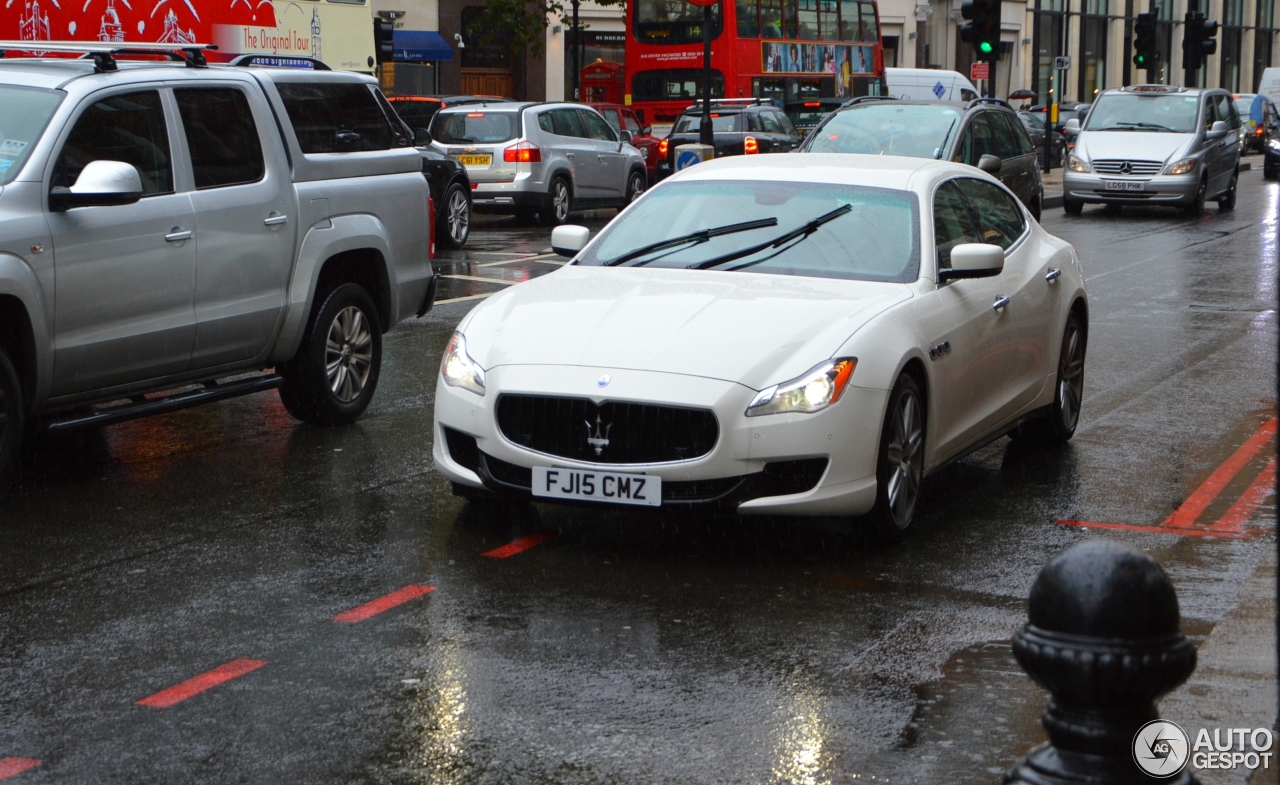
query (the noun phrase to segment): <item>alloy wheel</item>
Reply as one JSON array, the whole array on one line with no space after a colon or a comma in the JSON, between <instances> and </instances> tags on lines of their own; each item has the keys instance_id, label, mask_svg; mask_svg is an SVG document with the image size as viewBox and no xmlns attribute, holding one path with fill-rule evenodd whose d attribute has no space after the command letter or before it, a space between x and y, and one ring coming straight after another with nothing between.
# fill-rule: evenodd
<instances>
[{"instance_id":1,"label":"alloy wheel","mask_svg":"<svg viewBox=\"0 0 1280 785\"><path fill-rule=\"evenodd\" d=\"M555 216L557 222L562 222L566 220L569 214L569 204L570 200L568 186L562 181L557 181L553 196L553 209Z\"/></svg>"},{"instance_id":2,"label":"alloy wheel","mask_svg":"<svg viewBox=\"0 0 1280 785\"><path fill-rule=\"evenodd\" d=\"M460 245L464 243L468 237L470 217L466 195L460 190L455 190L451 196L446 206L447 214L446 220L450 237L454 244Z\"/></svg>"},{"instance_id":3,"label":"alloy wheel","mask_svg":"<svg viewBox=\"0 0 1280 785\"><path fill-rule=\"evenodd\" d=\"M1067 432L1073 431L1078 420L1083 389L1083 371L1084 365L1082 332L1079 325L1075 320L1071 320L1068 325L1059 364L1058 383L1059 416L1063 427Z\"/></svg>"},{"instance_id":4,"label":"alloy wheel","mask_svg":"<svg viewBox=\"0 0 1280 785\"><path fill-rule=\"evenodd\" d=\"M645 191L645 185L643 180L639 174L633 174L631 178L628 190L629 192L629 202L635 202Z\"/></svg>"},{"instance_id":5,"label":"alloy wheel","mask_svg":"<svg viewBox=\"0 0 1280 785\"><path fill-rule=\"evenodd\" d=\"M923 418L919 399L909 388L901 394L896 403L890 427L891 431L887 446L887 456L890 473L887 488L888 506L896 525L903 528L910 523L919 492L922 476L922 457L919 453L923 440Z\"/></svg>"},{"instance_id":6,"label":"alloy wheel","mask_svg":"<svg viewBox=\"0 0 1280 785\"><path fill-rule=\"evenodd\" d=\"M326 370L331 391L338 400L344 404L354 401L362 392L368 379L372 361L372 335L369 323L362 311L354 306L347 306L336 315L329 329L326 348Z\"/></svg>"}]
</instances>

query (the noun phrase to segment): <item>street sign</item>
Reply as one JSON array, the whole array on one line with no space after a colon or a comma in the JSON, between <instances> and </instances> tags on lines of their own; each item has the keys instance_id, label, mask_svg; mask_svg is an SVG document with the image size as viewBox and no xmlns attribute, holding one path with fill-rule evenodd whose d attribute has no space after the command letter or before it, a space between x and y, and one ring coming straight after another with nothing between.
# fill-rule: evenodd
<instances>
[{"instance_id":1,"label":"street sign","mask_svg":"<svg viewBox=\"0 0 1280 785\"><path fill-rule=\"evenodd\" d=\"M971 80L986 80L990 78L990 64L986 62L975 62L971 64Z\"/></svg>"},{"instance_id":2,"label":"street sign","mask_svg":"<svg viewBox=\"0 0 1280 785\"><path fill-rule=\"evenodd\" d=\"M1058 56L1054 58L1054 69L1059 71L1066 70L1070 70L1071 66L1071 58L1068 56Z\"/></svg>"}]
</instances>

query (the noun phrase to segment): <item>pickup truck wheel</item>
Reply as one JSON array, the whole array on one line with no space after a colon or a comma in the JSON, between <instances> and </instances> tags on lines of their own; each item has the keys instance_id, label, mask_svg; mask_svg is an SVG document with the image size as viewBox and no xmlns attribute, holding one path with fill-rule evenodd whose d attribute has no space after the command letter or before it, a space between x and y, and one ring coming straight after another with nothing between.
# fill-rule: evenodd
<instances>
[{"instance_id":1,"label":"pickup truck wheel","mask_svg":"<svg viewBox=\"0 0 1280 785\"><path fill-rule=\"evenodd\" d=\"M368 293L357 284L343 284L330 293L308 327L297 355L282 369L283 383L280 389L280 397L286 408L297 419L315 424L339 425L352 423L365 411L376 389L380 371L382 340L376 309Z\"/></svg>"},{"instance_id":2,"label":"pickup truck wheel","mask_svg":"<svg viewBox=\"0 0 1280 785\"><path fill-rule=\"evenodd\" d=\"M463 247L468 240L471 215L471 203L465 186L460 183L455 183L450 186L445 195L439 217L437 232L437 241L445 247L455 249Z\"/></svg>"},{"instance_id":3,"label":"pickup truck wheel","mask_svg":"<svg viewBox=\"0 0 1280 785\"><path fill-rule=\"evenodd\" d=\"M22 389L16 372L4 350L0 348L0 496L2 496L11 478L21 445L24 431L24 410Z\"/></svg>"}]
</instances>

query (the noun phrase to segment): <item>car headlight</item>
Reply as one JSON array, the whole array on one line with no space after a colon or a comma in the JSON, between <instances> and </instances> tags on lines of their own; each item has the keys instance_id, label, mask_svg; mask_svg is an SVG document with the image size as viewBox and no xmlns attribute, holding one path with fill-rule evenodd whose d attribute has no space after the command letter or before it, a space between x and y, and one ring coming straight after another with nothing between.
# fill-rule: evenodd
<instances>
[{"instance_id":1,"label":"car headlight","mask_svg":"<svg viewBox=\"0 0 1280 785\"><path fill-rule=\"evenodd\" d=\"M1188 173L1194 170L1197 164L1197 159L1193 158L1186 158L1168 165L1164 170L1164 174L1173 175L1180 175Z\"/></svg>"},{"instance_id":2,"label":"car headlight","mask_svg":"<svg viewBox=\"0 0 1280 785\"><path fill-rule=\"evenodd\" d=\"M1280 152L1280 139L1271 138L1267 140L1267 146L1271 149L1275 151Z\"/></svg>"},{"instance_id":3,"label":"car headlight","mask_svg":"<svg viewBox=\"0 0 1280 785\"><path fill-rule=\"evenodd\" d=\"M445 350L441 365L441 374L445 382L450 386L462 388L482 396L486 393L484 370L467 354L465 338L461 332L454 332Z\"/></svg>"},{"instance_id":4,"label":"car headlight","mask_svg":"<svg viewBox=\"0 0 1280 785\"><path fill-rule=\"evenodd\" d=\"M840 358L824 362L797 378L762 390L753 399L745 412L747 416L760 416L781 413L813 413L823 410L836 402L845 390L856 366L857 358Z\"/></svg>"},{"instance_id":5,"label":"car headlight","mask_svg":"<svg viewBox=\"0 0 1280 785\"><path fill-rule=\"evenodd\" d=\"M1089 164L1077 155L1072 154L1067 157L1067 168L1072 171L1082 173L1090 173L1091 171Z\"/></svg>"}]
</instances>

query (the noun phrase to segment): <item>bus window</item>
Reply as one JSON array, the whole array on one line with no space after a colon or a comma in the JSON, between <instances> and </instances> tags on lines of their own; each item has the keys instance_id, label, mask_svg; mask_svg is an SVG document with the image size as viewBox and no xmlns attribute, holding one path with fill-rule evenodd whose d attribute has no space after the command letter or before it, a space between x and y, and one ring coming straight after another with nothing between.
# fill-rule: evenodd
<instances>
[{"instance_id":1,"label":"bus window","mask_svg":"<svg viewBox=\"0 0 1280 785\"><path fill-rule=\"evenodd\" d=\"M736 0L737 32L738 36L754 38L760 35L758 0Z\"/></svg>"},{"instance_id":2,"label":"bus window","mask_svg":"<svg viewBox=\"0 0 1280 785\"><path fill-rule=\"evenodd\" d=\"M841 31L841 39L845 41L861 41L861 34L859 16L859 3L855 0L841 0L840 5Z\"/></svg>"},{"instance_id":3,"label":"bus window","mask_svg":"<svg viewBox=\"0 0 1280 785\"><path fill-rule=\"evenodd\" d=\"M672 100L690 100L701 97L701 83L703 71L699 69L672 69L638 72L632 78L633 101ZM712 98L724 98L724 77L722 71L712 70Z\"/></svg>"},{"instance_id":4,"label":"bus window","mask_svg":"<svg viewBox=\"0 0 1280 785\"><path fill-rule=\"evenodd\" d=\"M879 39L879 32L876 22L876 8L874 4L870 3L861 3L861 15L862 19L861 28L862 36L861 40L865 42L877 42Z\"/></svg>"},{"instance_id":5,"label":"bus window","mask_svg":"<svg viewBox=\"0 0 1280 785\"><path fill-rule=\"evenodd\" d=\"M762 38L783 38L783 9L782 0L761 0L761 12Z\"/></svg>"},{"instance_id":6,"label":"bus window","mask_svg":"<svg viewBox=\"0 0 1280 785\"><path fill-rule=\"evenodd\" d=\"M645 42L669 44L700 42L702 38L703 9L684 0L638 0L635 4L633 34L638 41ZM721 35L720 2L711 7L713 21L711 35L714 40Z\"/></svg>"},{"instance_id":7,"label":"bus window","mask_svg":"<svg viewBox=\"0 0 1280 785\"><path fill-rule=\"evenodd\" d=\"M806 40L818 39L817 0L798 0L797 4L798 8L799 38ZM807 68L804 70L813 70Z\"/></svg>"},{"instance_id":8,"label":"bus window","mask_svg":"<svg viewBox=\"0 0 1280 785\"><path fill-rule=\"evenodd\" d=\"M820 17L820 27L819 32L821 40L839 40L840 35L837 8L837 0L818 0L818 5ZM830 65L829 71L834 71L834 59L831 60Z\"/></svg>"}]
</instances>

